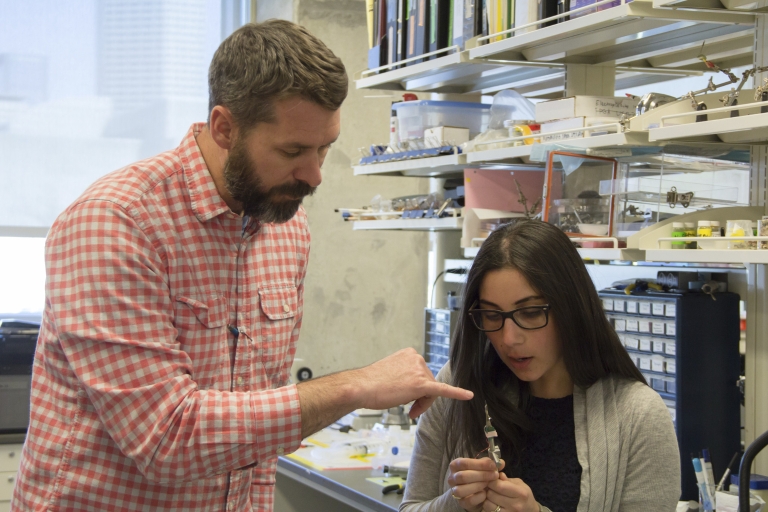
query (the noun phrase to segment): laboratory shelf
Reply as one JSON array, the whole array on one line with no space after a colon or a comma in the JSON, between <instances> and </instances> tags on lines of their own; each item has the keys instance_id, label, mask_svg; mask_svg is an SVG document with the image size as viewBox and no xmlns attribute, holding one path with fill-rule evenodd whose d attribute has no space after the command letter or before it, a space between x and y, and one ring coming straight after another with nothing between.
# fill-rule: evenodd
<instances>
[{"instance_id":1,"label":"laboratory shelf","mask_svg":"<svg viewBox=\"0 0 768 512\"><path fill-rule=\"evenodd\" d=\"M353 230L398 230L421 231L450 231L461 230L463 223L463 217L446 217L442 218L402 219L379 220L359 221L353 221Z\"/></svg>"},{"instance_id":2,"label":"laboratory shelf","mask_svg":"<svg viewBox=\"0 0 768 512\"><path fill-rule=\"evenodd\" d=\"M594 260L611 261L615 260L626 261L643 261L645 251L635 249L613 248L576 248L583 260ZM479 251L479 247L471 247L463 249L464 258L474 258Z\"/></svg>"},{"instance_id":3,"label":"laboratory shelf","mask_svg":"<svg viewBox=\"0 0 768 512\"><path fill-rule=\"evenodd\" d=\"M522 145L496 149L492 149L480 151L468 152L466 156L468 163L499 162L502 163L528 163L531 152L532 145Z\"/></svg>"},{"instance_id":4,"label":"laboratory shelf","mask_svg":"<svg viewBox=\"0 0 768 512\"><path fill-rule=\"evenodd\" d=\"M724 250L660 249L647 249L645 252L645 261L667 262L710 263L768 264L768 250L748 250L744 249Z\"/></svg>"},{"instance_id":5,"label":"laboratory shelf","mask_svg":"<svg viewBox=\"0 0 768 512\"><path fill-rule=\"evenodd\" d=\"M655 8L687 9L726 12L759 13L764 13L768 12L768 0L700 0L654 0L653 3Z\"/></svg>"},{"instance_id":6,"label":"laboratory shelf","mask_svg":"<svg viewBox=\"0 0 768 512\"><path fill-rule=\"evenodd\" d=\"M648 132L642 131L627 132L611 133L603 135L575 138L548 142L548 144L559 144L565 146L581 149L607 149L637 146L658 146L658 143L650 143Z\"/></svg>"},{"instance_id":7,"label":"laboratory shelf","mask_svg":"<svg viewBox=\"0 0 768 512\"><path fill-rule=\"evenodd\" d=\"M649 129L649 141L720 141L730 143L740 143L763 144L768 143L768 113L757 113L730 118L714 119L714 120L673 125ZM742 106L747 107L748 103Z\"/></svg>"},{"instance_id":8,"label":"laboratory shelf","mask_svg":"<svg viewBox=\"0 0 768 512\"><path fill-rule=\"evenodd\" d=\"M636 0L590 14L468 50L470 60L485 59L521 61L556 62L586 64L608 64L618 65L671 52L725 35L754 30L754 17L740 13L688 11L663 9L654 9L652 2L645 0Z\"/></svg>"},{"instance_id":9,"label":"laboratory shelf","mask_svg":"<svg viewBox=\"0 0 768 512\"><path fill-rule=\"evenodd\" d=\"M450 175L459 175L466 166L466 156L462 154L453 154L440 156L419 158L388 162L353 166L354 176L367 175L392 176L423 177L444 177Z\"/></svg>"},{"instance_id":10,"label":"laboratory shelf","mask_svg":"<svg viewBox=\"0 0 768 512\"><path fill-rule=\"evenodd\" d=\"M486 94L515 85L522 87L531 83L538 83L559 74L561 83L563 79L563 66L531 63L522 63L514 67L505 62L470 61L468 51L457 52L448 55L434 57L430 60L405 66L398 69L381 70L377 73L366 69L355 82L358 89L375 89L418 92L459 93L481 93Z\"/></svg>"}]
</instances>

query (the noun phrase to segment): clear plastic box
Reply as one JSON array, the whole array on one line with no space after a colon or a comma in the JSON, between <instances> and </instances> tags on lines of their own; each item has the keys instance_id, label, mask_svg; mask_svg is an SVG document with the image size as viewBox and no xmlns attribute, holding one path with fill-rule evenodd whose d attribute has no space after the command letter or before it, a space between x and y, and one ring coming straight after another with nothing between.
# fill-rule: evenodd
<instances>
[{"instance_id":1,"label":"clear plastic box","mask_svg":"<svg viewBox=\"0 0 768 512\"><path fill-rule=\"evenodd\" d=\"M478 103L445 101L421 100L395 103L392 108L396 111L399 129L400 141L423 139L425 129L443 126L468 128L470 133L470 139L487 129L490 118L490 111L491 105Z\"/></svg>"},{"instance_id":2,"label":"clear plastic box","mask_svg":"<svg viewBox=\"0 0 768 512\"><path fill-rule=\"evenodd\" d=\"M719 155L695 154L701 150L693 147L678 146L665 148L659 153L643 157L621 158L616 180L601 180L599 188L600 197L613 197L615 202L613 225L613 236L623 239L652 224L677 216L704 209L749 205L750 167L749 161L728 159L738 153Z\"/></svg>"}]
</instances>

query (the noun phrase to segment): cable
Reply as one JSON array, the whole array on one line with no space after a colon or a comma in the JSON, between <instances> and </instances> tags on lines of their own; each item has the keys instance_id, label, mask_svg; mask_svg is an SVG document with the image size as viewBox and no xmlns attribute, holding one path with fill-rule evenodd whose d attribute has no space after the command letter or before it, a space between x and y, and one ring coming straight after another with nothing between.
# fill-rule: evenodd
<instances>
[{"instance_id":1,"label":"cable","mask_svg":"<svg viewBox=\"0 0 768 512\"><path fill-rule=\"evenodd\" d=\"M445 269L438 274L435 279L433 283L430 298L430 308L434 308L434 299L436 283L443 274L448 273L462 275L466 274L468 272L468 268L453 268L449 269Z\"/></svg>"}]
</instances>

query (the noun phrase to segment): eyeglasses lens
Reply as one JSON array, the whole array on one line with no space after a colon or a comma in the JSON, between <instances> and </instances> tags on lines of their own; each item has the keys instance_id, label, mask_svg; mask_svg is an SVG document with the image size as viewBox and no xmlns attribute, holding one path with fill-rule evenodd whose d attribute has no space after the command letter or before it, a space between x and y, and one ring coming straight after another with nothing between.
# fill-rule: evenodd
<instances>
[{"instance_id":1,"label":"eyeglasses lens","mask_svg":"<svg viewBox=\"0 0 768 512\"><path fill-rule=\"evenodd\" d=\"M517 309L511 314L516 324L525 329L534 329L544 327L547 323L547 314L545 308L536 307ZM508 316L499 311L485 310L477 310L469 312L478 330L491 332L499 330L503 327L503 323Z\"/></svg>"}]
</instances>

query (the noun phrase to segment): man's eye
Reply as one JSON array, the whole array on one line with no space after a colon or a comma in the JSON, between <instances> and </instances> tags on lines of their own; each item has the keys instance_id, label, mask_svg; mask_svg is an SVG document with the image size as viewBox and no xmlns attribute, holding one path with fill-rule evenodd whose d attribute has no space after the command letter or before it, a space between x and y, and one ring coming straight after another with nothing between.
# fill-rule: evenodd
<instances>
[{"instance_id":1,"label":"man's eye","mask_svg":"<svg viewBox=\"0 0 768 512\"><path fill-rule=\"evenodd\" d=\"M301 151L293 151L295 152L284 151L284 154L289 157L296 157L300 155L301 153Z\"/></svg>"}]
</instances>

